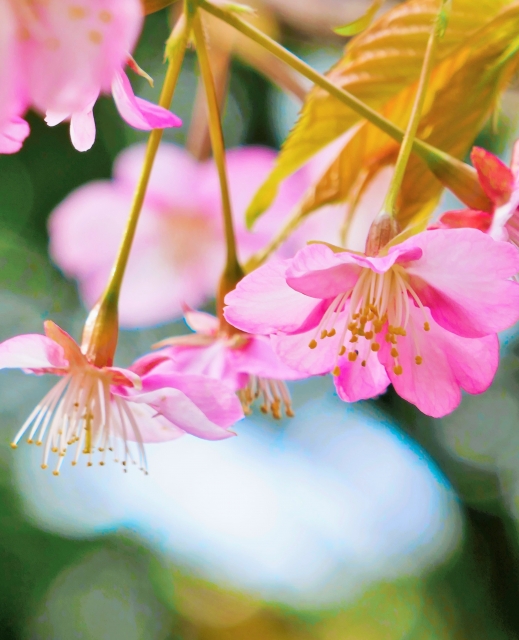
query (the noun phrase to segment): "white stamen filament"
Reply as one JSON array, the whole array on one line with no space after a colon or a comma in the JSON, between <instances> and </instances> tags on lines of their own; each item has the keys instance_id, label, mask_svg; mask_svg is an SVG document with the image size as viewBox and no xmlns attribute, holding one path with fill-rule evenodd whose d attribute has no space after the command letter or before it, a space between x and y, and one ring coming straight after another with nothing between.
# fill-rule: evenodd
<instances>
[{"instance_id":1,"label":"white stamen filament","mask_svg":"<svg viewBox=\"0 0 519 640\"><path fill-rule=\"evenodd\" d=\"M110 377L94 369L69 374L59 381L45 396L32 412L16 435L11 445L15 449L26 431L30 429L28 443L31 444L39 428L37 444L45 443L41 468L47 468L51 452L57 454L57 461L53 473L58 475L68 447L75 446L75 450L72 465L77 464L81 453L89 457L87 466L92 466L93 462L92 458L96 450L102 453L100 465L105 465L106 451L121 438L124 443L125 455L124 466L129 458L134 463L128 440L128 434L132 434L132 440L137 451L141 470L147 473L147 467L144 446L135 417L125 398L110 394ZM112 410L114 403L117 409L115 414Z\"/></svg>"}]
</instances>

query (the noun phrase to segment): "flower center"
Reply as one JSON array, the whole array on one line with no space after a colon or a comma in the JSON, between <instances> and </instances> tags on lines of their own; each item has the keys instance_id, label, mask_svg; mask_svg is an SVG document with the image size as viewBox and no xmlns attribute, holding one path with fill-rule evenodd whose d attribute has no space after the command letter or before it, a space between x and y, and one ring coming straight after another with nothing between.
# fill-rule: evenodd
<instances>
[{"instance_id":1,"label":"flower center","mask_svg":"<svg viewBox=\"0 0 519 640\"><path fill-rule=\"evenodd\" d=\"M124 398L111 394L110 387L110 377L98 369L88 367L75 371L61 379L39 403L18 432L11 445L14 449L26 431L30 429L27 441L29 444L44 445L42 468L47 469L51 452L58 455L57 462L53 474L58 475L63 460L69 447L76 447L71 465L76 465L81 453L88 456L87 466L93 466L92 458L96 451L102 454L99 464L104 466L107 451L114 452L114 461L119 462L119 451L122 442L122 463L126 470L128 462L135 464L138 457L140 469L147 473L144 448L136 421ZM136 441L137 456L132 456L128 439Z\"/></svg>"},{"instance_id":2,"label":"flower center","mask_svg":"<svg viewBox=\"0 0 519 640\"><path fill-rule=\"evenodd\" d=\"M247 386L242 389L238 390L237 394L241 402L245 415L251 415L252 411L252 404L261 397L263 402L260 406L260 411L265 414L270 412L275 419L281 419L282 415L281 410L283 406L286 417L294 417L290 393L284 381L258 377L250 374Z\"/></svg>"},{"instance_id":3,"label":"flower center","mask_svg":"<svg viewBox=\"0 0 519 640\"><path fill-rule=\"evenodd\" d=\"M410 311L413 301L423 314L423 330L429 331L430 327L425 310L418 296L410 284L404 269L399 265L395 265L386 272L379 274L367 268L363 268L355 286L347 291L336 296L324 314L308 347L314 350L318 345L318 341L339 335L337 352L333 374L340 375L340 369L337 364L339 357L346 356L350 362L356 361L361 351L364 355L361 365L366 366L370 353L380 351L382 337L391 345L390 354L393 360L393 372L397 375L401 375L403 371L398 349L399 340L406 339L409 330L413 342L414 362L418 365L423 363L415 333L415 329L410 322Z\"/></svg>"}]
</instances>

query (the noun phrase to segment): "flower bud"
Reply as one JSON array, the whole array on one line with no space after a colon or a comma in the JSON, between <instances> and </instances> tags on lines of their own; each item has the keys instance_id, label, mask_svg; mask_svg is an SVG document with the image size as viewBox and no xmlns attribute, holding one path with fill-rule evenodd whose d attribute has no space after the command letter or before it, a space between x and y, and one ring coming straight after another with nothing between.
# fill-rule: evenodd
<instances>
[{"instance_id":1,"label":"flower bud","mask_svg":"<svg viewBox=\"0 0 519 640\"><path fill-rule=\"evenodd\" d=\"M381 211L374 220L369 230L366 242L365 253L369 256L375 256L379 254L380 250L390 242L400 231L399 226L397 221L384 211Z\"/></svg>"}]
</instances>

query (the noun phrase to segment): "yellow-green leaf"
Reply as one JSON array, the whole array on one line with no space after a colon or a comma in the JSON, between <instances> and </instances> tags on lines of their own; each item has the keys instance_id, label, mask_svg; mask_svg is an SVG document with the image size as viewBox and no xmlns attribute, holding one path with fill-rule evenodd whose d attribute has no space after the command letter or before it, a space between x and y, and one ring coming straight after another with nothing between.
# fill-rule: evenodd
<instances>
[{"instance_id":1,"label":"yellow-green leaf","mask_svg":"<svg viewBox=\"0 0 519 640\"><path fill-rule=\"evenodd\" d=\"M519 45L516 35L519 31L519 2L506 9L474 34L452 55L437 67L431 79L428 97L418 131L418 137L455 157L463 157L494 106L496 95L504 88L519 59L511 54ZM372 124L364 123L351 137L320 180L301 204L299 215L303 217L325 204L347 201L359 179L367 170L366 183L384 166L395 162L399 146L387 136L380 134ZM409 161L401 191L397 216L402 228L425 224L428 215L437 202L443 187L421 159L414 154ZM411 86L389 101L382 111L385 116L397 125L404 127L410 113L415 86Z\"/></svg>"},{"instance_id":2,"label":"yellow-green leaf","mask_svg":"<svg viewBox=\"0 0 519 640\"><path fill-rule=\"evenodd\" d=\"M383 4L385 0L373 0L372 4L366 12L360 17L358 19L347 24L333 29L337 34L345 36L353 36L365 30L370 25L376 14Z\"/></svg>"},{"instance_id":3,"label":"yellow-green leaf","mask_svg":"<svg viewBox=\"0 0 519 640\"><path fill-rule=\"evenodd\" d=\"M438 8L438 0L411 0L389 11L376 21L363 33L351 40L346 47L344 57L326 74L330 80L381 112L396 96L409 90L418 79L429 33ZM269 207L276 195L280 183L310 159L318 151L362 120L356 113L319 87L314 87L307 97L298 121L282 148L275 167L254 198L246 214L249 226ZM471 0L456 0L451 11L445 35L438 47L437 65L447 64L451 57L468 38L497 15L502 9L510 4L509 0L481 0L476 4ZM405 127L408 104L404 104L402 116L397 122ZM377 131L371 134L376 140L389 142L388 137Z\"/></svg>"}]
</instances>

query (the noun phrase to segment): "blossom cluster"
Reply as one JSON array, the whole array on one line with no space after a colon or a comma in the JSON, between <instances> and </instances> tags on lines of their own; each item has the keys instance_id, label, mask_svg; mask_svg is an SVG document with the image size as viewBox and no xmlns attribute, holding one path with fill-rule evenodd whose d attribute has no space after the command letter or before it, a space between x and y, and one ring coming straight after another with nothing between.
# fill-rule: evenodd
<instances>
[{"instance_id":1,"label":"blossom cluster","mask_svg":"<svg viewBox=\"0 0 519 640\"><path fill-rule=\"evenodd\" d=\"M124 68L129 63L136 68L131 55L143 22L141 0L91 0L80 2L73 0L0 0L0 81L2 89L0 96L0 153L16 153L29 133L29 126L23 116L30 107L44 115L47 123L52 126L64 121L70 121L70 133L73 145L80 151L89 150L95 139L95 126L93 108L100 94L111 92L121 116L133 127L146 130L165 127L180 126L181 122L173 113L134 96Z\"/></svg>"},{"instance_id":2,"label":"blossom cluster","mask_svg":"<svg viewBox=\"0 0 519 640\"><path fill-rule=\"evenodd\" d=\"M251 233L243 222L247 205L275 164L276 152L258 146L227 150L224 159L195 160L186 150L164 142L150 167L145 149L139 145L124 150L115 163L113 179L84 185L66 198L49 217L50 255L66 276L76 279L86 307L95 307L80 344L50 320L45 323L45 333L16 336L0 344L0 368L20 368L29 374L53 374L60 378L25 421L11 444L15 449L22 437L43 447L42 468L47 468L55 455L54 474L58 474L68 449L74 465L82 454L104 465L108 455L147 471L144 443L171 440L186 434L209 440L223 440L236 434L230 428L255 406L277 419L295 414L287 382L331 374L338 397L346 403L378 397L392 385L396 393L427 415L438 418L456 410L464 393L481 394L491 385L499 363L498 333L514 325L519 319L519 148L515 148L510 169L488 151L475 147L471 158L490 208L446 212L424 231L381 233L376 223L355 243L367 246L364 253L337 244L344 215L343 207L330 208L306 221L283 243L261 256L261 251L314 184L316 167L307 167L285 181L272 207ZM65 0L0 0L0 66L3 90L0 99L0 152L16 153L29 131L23 116L30 107L41 112L50 126L69 119L73 145L86 151L96 138L92 109L100 93L111 92L122 117L135 128L154 129L180 125L180 120L169 111L135 97L123 68L127 64L139 71L131 55L143 21L141 0L90 0L82 4ZM177 318L183 313L191 334L165 338L150 352L125 369L112 366L119 324L134 328L158 324ZM140 189L143 165L149 178L133 248L117 289L105 289L125 253L118 250L135 189ZM238 261L229 287L228 270L220 278L231 233ZM373 220L375 206L366 192L356 199L355 215ZM219 198L225 166L231 202ZM217 315L195 310L216 297ZM100 301L117 301L106 318Z\"/></svg>"}]
</instances>

